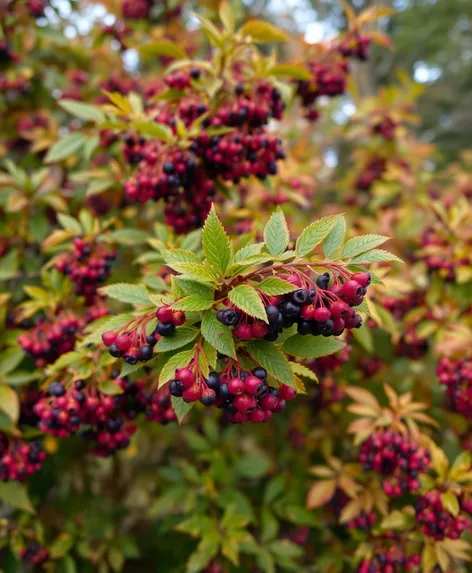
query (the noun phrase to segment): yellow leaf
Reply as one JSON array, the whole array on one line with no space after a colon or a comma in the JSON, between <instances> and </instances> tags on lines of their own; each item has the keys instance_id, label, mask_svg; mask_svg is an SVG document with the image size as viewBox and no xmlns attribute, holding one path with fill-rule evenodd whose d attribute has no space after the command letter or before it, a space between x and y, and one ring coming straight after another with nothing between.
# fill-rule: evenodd
<instances>
[{"instance_id":1,"label":"yellow leaf","mask_svg":"<svg viewBox=\"0 0 472 573\"><path fill-rule=\"evenodd\" d=\"M238 31L245 36L250 36L254 42L268 43L273 42L284 42L289 40L289 37L287 33L266 21L258 20L250 20Z\"/></svg>"},{"instance_id":2,"label":"yellow leaf","mask_svg":"<svg viewBox=\"0 0 472 573\"><path fill-rule=\"evenodd\" d=\"M356 517L360 514L363 508L362 499L358 498L353 500L346 505L342 511L339 519L340 523L345 523L350 521Z\"/></svg>"},{"instance_id":3,"label":"yellow leaf","mask_svg":"<svg viewBox=\"0 0 472 573\"><path fill-rule=\"evenodd\" d=\"M0 387L0 410L3 410L13 422L17 423L19 416L19 403L18 394L12 388L5 384L1 384Z\"/></svg>"},{"instance_id":4,"label":"yellow leaf","mask_svg":"<svg viewBox=\"0 0 472 573\"><path fill-rule=\"evenodd\" d=\"M336 484L335 480L330 479L326 480L320 481L312 485L308 493L306 503L308 508L313 509L321 506L325 504L330 501L334 494L336 489Z\"/></svg>"}]
</instances>

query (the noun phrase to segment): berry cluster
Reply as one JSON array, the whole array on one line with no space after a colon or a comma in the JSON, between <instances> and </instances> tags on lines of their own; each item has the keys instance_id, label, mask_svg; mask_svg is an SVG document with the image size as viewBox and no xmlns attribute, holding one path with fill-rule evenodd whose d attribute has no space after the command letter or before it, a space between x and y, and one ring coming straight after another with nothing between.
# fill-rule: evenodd
<instances>
[{"instance_id":1,"label":"berry cluster","mask_svg":"<svg viewBox=\"0 0 472 573\"><path fill-rule=\"evenodd\" d=\"M378 551L373 556L362 561L357 569L357 573L394 573L413 572L418 573L422 570L419 568L421 559L419 554L415 554L407 555L398 547L393 546L384 551Z\"/></svg>"},{"instance_id":2,"label":"berry cluster","mask_svg":"<svg viewBox=\"0 0 472 573\"><path fill-rule=\"evenodd\" d=\"M370 43L370 38L362 35L358 33L353 33L350 37L346 38L338 45L338 49L341 54L344 58L356 58L362 61L366 61L368 59L368 55Z\"/></svg>"},{"instance_id":3,"label":"berry cluster","mask_svg":"<svg viewBox=\"0 0 472 573\"><path fill-rule=\"evenodd\" d=\"M149 390L144 387L140 388L138 399L145 407L145 411L146 419L164 425L177 420L176 415L171 405L171 395L169 389L169 385L166 385L157 390Z\"/></svg>"},{"instance_id":4,"label":"berry cluster","mask_svg":"<svg viewBox=\"0 0 472 573\"><path fill-rule=\"evenodd\" d=\"M377 517L374 511L366 512L363 511L361 514L347 523L347 527L352 530L356 530L364 532L370 531L377 521Z\"/></svg>"},{"instance_id":5,"label":"berry cluster","mask_svg":"<svg viewBox=\"0 0 472 573\"><path fill-rule=\"evenodd\" d=\"M468 266L470 262L467 257L456 258L454 255L454 246L446 236L442 236L435 228L427 228L424 232L421 241L421 247L427 251L422 257L426 264L430 272L438 272L443 279L450 282L454 281L456 277L456 268L462 266Z\"/></svg>"},{"instance_id":6,"label":"berry cluster","mask_svg":"<svg viewBox=\"0 0 472 573\"><path fill-rule=\"evenodd\" d=\"M381 179L386 169L387 165L386 160L382 157L374 157L366 164L355 182L354 187L359 191L369 191L374 182Z\"/></svg>"},{"instance_id":7,"label":"berry cluster","mask_svg":"<svg viewBox=\"0 0 472 573\"><path fill-rule=\"evenodd\" d=\"M422 526L422 530L425 535L434 538L437 542L446 538L453 539L459 539L464 530L468 528L470 524L469 520L465 516L460 514L456 517L449 513L444 507L441 500L441 493L436 490L432 490L421 496L416 502L416 520Z\"/></svg>"},{"instance_id":8,"label":"berry cluster","mask_svg":"<svg viewBox=\"0 0 472 573\"><path fill-rule=\"evenodd\" d=\"M34 359L36 367L43 367L47 364L53 363L61 355L73 350L76 339L76 334L83 328L84 322L69 311L62 311L55 317L54 321L43 319L35 326L30 329L29 332L23 334L18 337L18 342L25 352L26 352Z\"/></svg>"},{"instance_id":9,"label":"berry cluster","mask_svg":"<svg viewBox=\"0 0 472 573\"><path fill-rule=\"evenodd\" d=\"M382 482L382 488L387 495L392 498L398 497L408 492L418 491L420 487L419 475L427 469L430 463L430 456L429 451L419 446L416 442L404 435L392 430L381 430L372 435L362 443L359 453L359 460L363 467L364 471L374 471L385 477Z\"/></svg>"},{"instance_id":10,"label":"berry cluster","mask_svg":"<svg viewBox=\"0 0 472 573\"><path fill-rule=\"evenodd\" d=\"M223 325L234 327L234 335L241 340L249 340L255 338L263 338L270 341L275 341L284 328L288 328L297 323L298 334L305 335L323 336L340 335L345 329L360 328L363 319L351 308L360 305L370 282L370 275L366 273L357 273L342 283L337 280L329 287L331 277L329 273L324 273L317 278L316 283L308 283L306 279L297 274L281 275L281 277L299 288L283 296L269 296L261 295L264 303L268 324L262 321L253 319L235 308L228 308L218 311L217 318Z\"/></svg>"},{"instance_id":11,"label":"berry cluster","mask_svg":"<svg viewBox=\"0 0 472 573\"><path fill-rule=\"evenodd\" d=\"M38 566L44 563L48 559L49 555L47 548L43 547L40 543L35 540L27 542L26 546L21 550L20 555L21 559L26 562L34 566Z\"/></svg>"},{"instance_id":12,"label":"berry cluster","mask_svg":"<svg viewBox=\"0 0 472 573\"><path fill-rule=\"evenodd\" d=\"M46 457L45 453L38 442L26 442L16 439L9 438L6 434L0 433L0 480L7 481L23 481L40 469Z\"/></svg>"},{"instance_id":13,"label":"berry cluster","mask_svg":"<svg viewBox=\"0 0 472 573\"><path fill-rule=\"evenodd\" d=\"M75 285L75 294L84 296L88 305L95 302L98 287L102 284L109 278L111 271L111 265L116 256L115 252L109 249L102 244L86 241L80 237L73 240L73 250L60 256L56 263L56 269L68 276Z\"/></svg>"},{"instance_id":14,"label":"berry cluster","mask_svg":"<svg viewBox=\"0 0 472 573\"><path fill-rule=\"evenodd\" d=\"M398 123L389 116L387 115L375 121L372 127L372 134L376 135L380 135L388 141L394 140L396 128L398 127Z\"/></svg>"},{"instance_id":15,"label":"berry cluster","mask_svg":"<svg viewBox=\"0 0 472 573\"><path fill-rule=\"evenodd\" d=\"M176 397L180 397L186 402L194 402L199 400L206 406L216 406L222 409L229 415L229 419L235 423L244 423L249 422L256 423L265 422L271 418L273 414L281 412L285 409L286 401L294 399L297 392L291 387L281 384L278 388L269 386L267 382L267 372L262 367L257 367L250 372L241 369L239 364L231 364L220 373L211 371L206 379L199 372L196 366L192 371L192 366L176 370L174 379L169 384L170 393Z\"/></svg>"},{"instance_id":16,"label":"berry cluster","mask_svg":"<svg viewBox=\"0 0 472 573\"><path fill-rule=\"evenodd\" d=\"M157 122L168 125L177 136L176 123L183 122L189 129L204 113L209 115L201 122L199 133L189 139L189 144L185 149L160 142L146 140L130 135L126 137L123 153L126 160L133 165L138 165L137 170L125 184L125 192L128 199L138 202L163 199L165 203L165 221L180 233L201 225L211 206L211 200L215 197L217 181L238 183L240 179L252 176L262 179L277 172L277 161L285 157L280 140L266 129L269 118L281 119L284 106L280 92L267 82L261 82L251 90L238 83L233 94L224 99L216 110L210 113L208 104L194 87L202 72L197 68L192 68L188 71L178 70L166 76L164 82L166 87L182 92L182 99L172 104L161 100L149 109Z\"/></svg>"},{"instance_id":17,"label":"berry cluster","mask_svg":"<svg viewBox=\"0 0 472 573\"><path fill-rule=\"evenodd\" d=\"M123 357L128 364L135 364L139 361L145 362L151 359L153 355L153 348L161 337L167 337L173 335L177 326L185 324L186 316L183 311L173 310L166 306L162 306L154 313L146 315L140 319L134 320L127 324L117 331L107 331L102 334L102 341L108 348L111 355L115 357ZM155 318L157 316L158 322L154 330L149 334L147 334L147 329L149 322Z\"/></svg>"},{"instance_id":18,"label":"berry cluster","mask_svg":"<svg viewBox=\"0 0 472 573\"><path fill-rule=\"evenodd\" d=\"M440 383L446 386L446 390L453 409L468 419L472 419L472 359L466 359L454 360L443 356L440 361L437 368L437 375Z\"/></svg>"}]
</instances>

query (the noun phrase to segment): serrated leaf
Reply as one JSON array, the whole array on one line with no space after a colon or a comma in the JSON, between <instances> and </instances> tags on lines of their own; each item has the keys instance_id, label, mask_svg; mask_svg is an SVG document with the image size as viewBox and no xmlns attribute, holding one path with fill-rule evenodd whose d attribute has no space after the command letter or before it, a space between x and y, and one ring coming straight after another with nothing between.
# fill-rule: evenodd
<instances>
[{"instance_id":1,"label":"serrated leaf","mask_svg":"<svg viewBox=\"0 0 472 573\"><path fill-rule=\"evenodd\" d=\"M259 364L266 369L270 376L282 383L295 388L295 382L293 373L289 363L283 352L272 343L264 340L254 340L248 342L247 349L252 358Z\"/></svg>"},{"instance_id":2,"label":"serrated leaf","mask_svg":"<svg viewBox=\"0 0 472 573\"><path fill-rule=\"evenodd\" d=\"M276 277L269 277L257 285L257 289L261 292L265 294L270 296L274 296L286 294L293 291L297 289L298 287L287 281Z\"/></svg>"},{"instance_id":3,"label":"serrated leaf","mask_svg":"<svg viewBox=\"0 0 472 573\"><path fill-rule=\"evenodd\" d=\"M237 251L234 257L234 263L245 262L247 258L255 255L259 255L264 245L263 243L255 243L253 244L249 244Z\"/></svg>"},{"instance_id":4,"label":"serrated leaf","mask_svg":"<svg viewBox=\"0 0 472 573\"><path fill-rule=\"evenodd\" d=\"M280 208L274 212L265 227L263 232L265 244L268 251L272 256L277 256L284 252L289 243L290 237L287 224L282 210Z\"/></svg>"},{"instance_id":5,"label":"serrated leaf","mask_svg":"<svg viewBox=\"0 0 472 573\"><path fill-rule=\"evenodd\" d=\"M178 328L177 327L175 334L171 336L166 337L162 337L158 342L155 349L159 352L166 352L178 349L184 346L189 343L196 338L199 332L196 328L183 326Z\"/></svg>"},{"instance_id":6,"label":"serrated leaf","mask_svg":"<svg viewBox=\"0 0 472 573\"><path fill-rule=\"evenodd\" d=\"M300 235L296 242L296 254L301 257L305 256L312 252L316 246L318 246L327 236L333 228L338 219L342 217L341 215L332 215L314 222L307 227Z\"/></svg>"},{"instance_id":7,"label":"serrated leaf","mask_svg":"<svg viewBox=\"0 0 472 573\"><path fill-rule=\"evenodd\" d=\"M190 362L194 355L194 349L193 348L177 353L170 357L163 366L159 376L159 388L174 377L175 371L178 368L183 368L187 366Z\"/></svg>"},{"instance_id":8,"label":"serrated leaf","mask_svg":"<svg viewBox=\"0 0 472 573\"><path fill-rule=\"evenodd\" d=\"M211 298L198 294L193 295L189 295L174 303L171 307L176 310L180 310L188 312L196 312L210 309L214 305L214 300L212 296Z\"/></svg>"},{"instance_id":9,"label":"serrated leaf","mask_svg":"<svg viewBox=\"0 0 472 573\"><path fill-rule=\"evenodd\" d=\"M213 270L208 268L201 264L191 263L174 263L169 265L172 268L176 271L182 274L185 278L188 278L197 281L212 283L216 283L218 281L218 277Z\"/></svg>"},{"instance_id":10,"label":"serrated leaf","mask_svg":"<svg viewBox=\"0 0 472 573\"><path fill-rule=\"evenodd\" d=\"M60 106L74 116L84 120L88 120L92 121L101 122L105 121L105 116L103 112L96 106L79 102L75 100L61 99L58 103Z\"/></svg>"},{"instance_id":11,"label":"serrated leaf","mask_svg":"<svg viewBox=\"0 0 472 573\"><path fill-rule=\"evenodd\" d=\"M373 235L364 235L353 238L347 241L342 253L342 258L349 258L354 257L360 254L375 248L382 244L390 238L386 236L371 234Z\"/></svg>"},{"instance_id":12,"label":"serrated leaf","mask_svg":"<svg viewBox=\"0 0 472 573\"><path fill-rule=\"evenodd\" d=\"M179 424L181 424L185 417L193 407L195 404L195 402L187 403L181 398L175 397L176 396L171 396L172 407L177 417Z\"/></svg>"},{"instance_id":13,"label":"serrated leaf","mask_svg":"<svg viewBox=\"0 0 472 573\"><path fill-rule=\"evenodd\" d=\"M226 327L219 322L216 317L216 312L213 311L209 311L205 313L201 326L202 334L206 341L215 348L220 353L233 358L236 358L236 352L232 333L230 328Z\"/></svg>"},{"instance_id":14,"label":"serrated leaf","mask_svg":"<svg viewBox=\"0 0 472 573\"><path fill-rule=\"evenodd\" d=\"M343 215L337 220L327 236L326 237L323 242L323 250L325 255L328 259L336 254L341 249L343 245L346 232L346 221Z\"/></svg>"},{"instance_id":15,"label":"serrated leaf","mask_svg":"<svg viewBox=\"0 0 472 573\"><path fill-rule=\"evenodd\" d=\"M293 362L289 362L293 372L299 376L312 380L318 383L319 381L317 375L310 369L304 365L299 363Z\"/></svg>"},{"instance_id":16,"label":"serrated leaf","mask_svg":"<svg viewBox=\"0 0 472 573\"><path fill-rule=\"evenodd\" d=\"M171 265L175 263L192 263L201 264L201 260L194 252L184 249L162 249L160 252L163 257L166 264Z\"/></svg>"},{"instance_id":17,"label":"serrated leaf","mask_svg":"<svg viewBox=\"0 0 472 573\"><path fill-rule=\"evenodd\" d=\"M234 288L229 292L228 297L233 304L239 309L249 315L267 322L267 317L265 309L261 299L256 290L251 286L242 284Z\"/></svg>"},{"instance_id":18,"label":"serrated leaf","mask_svg":"<svg viewBox=\"0 0 472 573\"><path fill-rule=\"evenodd\" d=\"M282 348L286 354L293 355L302 358L314 358L332 354L343 348L346 344L332 337L328 338L309 336L304 336L297 334L288 339L284 344Z\"/></svg>"},{"instance_id":19,"label":"serrated leaf","mask_svg":"<svg viewBox=\"0 0 472 573\"><path fill-rule=\"evenodd\" d=\"M398 262L403 263L404 261L392 253L384 250L378 249L374 249L362 254L355 257L350 261L353 263L370 263L390 261L394 261Z\"/></svg>"},{"instance_id":20,"label":"serrated leaf","mask_svg":"<svg viewBox=\"0 0 472 573\"><path fill-rule=\"evenodd\" d=\"M230 241L217 215L213 204L211 210L205 222L202 232L202 241L204 253L210 265L218 271L223 277L230 261L231 255Z\"/></svg>"},{"instance_id":21,"label":"serrated leaf","mask_svg":"<svg viewBox=\"0 0 472 573\"><path fill-rule=\"evenodd\" d=\"M145 285L124 283L116 283L99 289L100 294L110 297L121 302L138 305L151 305L152 303Z\"/></svg>"},{"instance_id":22,"label":"serrated leaf","mask_svg":"<svg viewBox=\"0 0 472 573\"><path fill-rule=\"evenodd\" d=\"M251 37L254 42L259 43L284 42L289 40L289 36L286 32L267 22L262 20L250 20L243 25L238 32Z\"/></svg>"},{"instance_id":23,"label":"serrated leaf","mask_svg":"<svg viewBox=\"0 0 472 573\"><path fill-rule=\"evenodd\" d=\"M47 163L51 163L59 161L76 153L85 143L86 139L82 133L75 132L68 135L58 141L49 149L44 161Z\"/></svg>"}]
</instances>

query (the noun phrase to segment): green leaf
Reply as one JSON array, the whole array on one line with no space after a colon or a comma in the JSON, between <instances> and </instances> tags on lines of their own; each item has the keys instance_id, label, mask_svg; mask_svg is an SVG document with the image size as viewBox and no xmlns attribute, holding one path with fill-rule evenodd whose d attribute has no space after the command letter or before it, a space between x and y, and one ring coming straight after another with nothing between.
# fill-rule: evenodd
<instances>
[{"instance_id":1,"label":"green leaf","mask_svg":"<svg viewBox=\"0 0 472 573\"><path fill-rule=\"evenodd\" d=\"M332 354L343 348L346 344L332 337L328 338L321 337L305 336L297 334L288 339L282 347L283 351L287 354L303 358L314 358Z\"/></svg>"},{"instance_id":2,"label":"green leaf","mask_svg":"<svg viewBox=\"0 0 472 573\"><path fill-rule=\"evenodd\" d=\"M314 222L304 229L304 230L296 241L296 254L300 257L306 256L313 251L313 249L323 241L333 228L337 221L342 215L332 215Z\"/></svg>"},{"instance_id":3,"label":"green leaf","mask_svg":"<svg viewBox=\"0 0 472 573\"><path fill-rule=\"evenodd\" d=\"M260 253L264 245L263 243L257 243L253 244L249 244L237 251L234 258L235 263L241 262L245 262L249 257L256 255Z\"/></svg>"},{"instance_id":4,"label":"green leaf","mask_svg":"<svg viewBox=\"0 0 472 573\"><path fill-rule=\"evenodd\" d=\"M176 271L182 274L186 278L202 282L216 283L218 280L218 278L214 271L206 267L201 264L191 263L175 263L168 265Z\"/></svg>"},{"instance_id":5,"label":"green leaf","mask_svg":"<svg viewBox=\"0 0 472 573\"><path fill-rule=\"evenodd\" d=\"M76 100L61 99L58 103L60 106L74 116L84 120L88 120L92 121L101 122L105 121L105 114L96 106L75 101Z\"/></svg>"},{"instance_id":6,"label":"green leaf","mask_svg":"<svg viewBox=\"0 0 472 573\"><path fill-rule=\"evenodd\" d=\"M460 507L459 502L457 496L450 491L441 494L440 498L443 506L449 513L455 517L460 513Z\"/></svg>"},{"instance_id":7,"label":"green leaf","mask_svg":"<svg viewBox=\"0 0 472 573\"><path fill-rule=\"evenodd\" d=\"M284 42L289 40L289 37L286 32L280 29L266 21L253 19L243 25L239 32L243 34L251 37L254 42L259 43Z\"/></svg>"},{"instance_id":8,"label":"green leaf","mask_svg":"<svg viewBox=\"0 0 472 573\"><path fill-rule=\"evenodd\" d=\"M110 297L121 302L138 305L151 305L152 303L145 285L124 283L116 283L99 289L100 294Z\"/></svg>"},{"instance_id":9,"label":"green leaf","mask_svg":"<svg viewBox=\"0 0 472 573\"><path fill-rule=\"evenodd\" d=\"M344 216L340 216L336 221L329 233L326 237L323 242L323 250L325 255L328 259L336 255L340 251L343 246L346 232L346 221Z\"/></svg>"},{"instance_id":10,"label":"green leaf","mask_svg":"<svg viewBox=\"0 0 472 573\"><path fill-rule=\"evenodd\" d=\"M236 353L231 329L223 325L217 320L215 311L209 311L205 313L201 326L202 334L206 341L220 353L233 358L236 358Z\"/></svg>"},{"instance_id":11,"label":"green leaf","mask_svg":"<svg viewBox=\"0 0 472 573\"><path fill-rule=\"evenodd\" d=\"M109 234L110 239L119 244L126 245L137 245L145 243L149 237L148 233L137 229L118 229Z\"/></svg>"},{"instance_id":12,"label":"green leaf","mask_svg":"<svg viewBox=\"0 0 472 573\"><path fill-rule=\"evenodd\" d=\"M12 249L2 257L0 257L0 280L7 280L15 277L18 275L19 265L19 258L17 249Z\"/></svg>"},{"instance_id":13,"label":"green leaf","mask_svg":"<svg viewBox=\"0 0 472 573\"><path fill-rule=\"evenodd\" d=\"M99 384L99 390L105 394L113 396L123 394L123 389L116 383L112 380L106 380L100 383Z\"/></svg>"},{"instance_id":14,"label":"green leaf","mask_svg":"<svg viewBox=\"0 0 472 573\"><path fill-rule=\"evenodd\" d=\"M371 263L389 261L394 261L398 262L403 263L404 261L392 253L384 250L378 249L373 249L373 250L357 256L352 259L351 263Z\"/></svg>"},{"instance_id":15,"label":"green leaf","mask_svg":"<svg viewBox=\"0 0 472 573\"><path fill-rule=\"evenodd\" d=\"M282 63L274 66L269 69L267 73L271 76L288 78L302 80L311 81L312 77L311 73L301 64L294 64Z\"/></svg>"},{"instance_id":16,"label":"green leaf","mask_svg":"<svg viewBox=\"0 0 472 573\"><path fill-rule=\"evenodd\" d=\"M347 242L342 253L342 258L350 258L375 248L382 244L389 239L389 237L380 235L373 235L364 235L350 239Z\"/></svg>"},{"instance_id":17,"label":"green leaf","mask_svg":"<svg viewBox=\"0 0 472 573\"><path fill-rule=\"evenodd\" d=\"M289 362L293 372L297 375L306 378L310 379L316 382L319 382L317 375L310 369L304 365L299 363L293 362Z\"/></svg>"},{"instance_id":18,"label":"green leaf","mask_svg":"<svg viewBox=\"0 0 472 573\"><path fill-rule=\"evenodd\" d=\"M159 387L162 387L163 385L174 377L175 371L178 368L183 368L187 366L190 362L194 355L194 350L192 347L191 349L180 352L170 357L164 365L160 373L159 378Z\"/></svg>"},{"instance_id":19,"label":"green leaf","mask_svg":"<svg viewBox=\"0 0 472 573\"><path fill-rule=\"evenodd\" d=\"M263 232L265 244L269 253L274 256L282 254L289 244L290 237L287 224L282 210L279 207L272 215L265 227Z\"/></svg>"},{"instance_id":20,"label":"green leaf","mask_svg":"<svg viewBox=\"0 0 472 573\"><path fill-rule=\"evenodd\" d=\"M174 397L176 396L171 396L172 407L177 417L179 424L181 424L183 420L195 404L194 402L190 403L186 403L182 398Z\"/></svg>"},{"instance_id":21,"label":"green leaf","mask_svg":"<svg viewBox=\"0 0 472 573\"><path fill-rule=\"evenodd\" d=\"M16 423L18 421L20 408L19 400L17 392L15 390L4 384L0 384L0 410L4 411L12 421Z\"/></svg>"},{"instance_id":22,"label":"green leaf","mask_svg":"<svg viewBox=\"0 0 472 573\"><path fill-rule=\"evenodd\" d=\"M260 319L267 322L267 317L265 309L260 296L254 288L248 285L243 284L234 288L229 292L228 297L235 306L249 315Z\"/></svg>"},{"instance_id":23,"label":"green leaf","mask_svg":"<svg viewBox=\"0 0 472 573\"><path fill-rule=\"evenodd\" d=\"M193 15L199 20L202 27L203 32L210 42L210 43L219 48L222 48L223 43L223 39L222 35L219 31L210 20L199 15L194 13Z\"/></svg>"},{"instance_id":24,"label":"green leaf","mask_svg":"<svg viewBox=\"0 0 472 573\"><path fill-rule=\"evenodd\" d=\"M196 328L190 327L182 326L177 328L175 333L171 336L163 337L159 340L155 348L159 352L165 352L175 350L184 346L190 342L195 339L195 338L199 332Z\"/></svg>"},{"instance_id":25,"label":"green leaf","mask_svg":"<svg viewBox=\"0 0 472 573\"><path fill-rule=\"evenodd\" d=\"M36 513L29 498L26 486L17 482L0 482L0 499L12 507L26 511L30 513Z\"/></svg>"},{"instance_id":26,"label":"green leaf","mask_svg":"<svg viewBox=\"0 0 472 573\"><path fill-rule=\"evenodd\" d=\"M225 0L220 4L219 11L219 17L224 26L225 30L231 34L234 33L235 24L233 11L230 1Z\"/></svg>"},{"instance_id":27,"label":"green leaf","mask_svg":"<svg viewBox=\"0 0 472 573\"><path fill-rule=\"evenodd\" d=\"M0 376L6 374L15 370L25 356L24 351L19 347L11 348L0 354Z\"/></svg>"},{"instance_id":28,"label":"green leaf","mask_svg":"<svg viewBox=\"0 0 472 573\"><path fill-rule=\"evenodd\" d=\"M295 382L292 370L288 361L283 352L272 343L264 340L254 340L248 342L247 349L252 358L266 370L275 379L282 383L295 388Z\"/></svg>"},{"instance_id":29,"label":"green leaf","mask_svg":"<svg viewBox=\"0 0 472 573\"><path fill-rule=\"evenodd\" d=\"M47 163L51 163L59 161L76 153L84 144L86 139L82 133L74 132L61 139L50 148L44 160Z\"/></svg>"},{"instance_id":30,"label":"green leaf","mask_svg":"<svg viewBox=\"0 0 472 573\"><path fill-rule=\"evenodd\" d=\"M294 543L286 539L282 539L273 541L269 546L271 551L276 555L282 557L291 557L289 558L299 557L303 555L303 549Z\"/></svg>"},{"instance_id":31,"label":"green leaf","mask_svg":"<svg viewBox=\"0 0 472 573\"><path fill-rule=\"evenodd\" d=\"M187 56L184 50L174 43L169 41L154 41L141 45L139 48L139 54L145 60L161 56L171 57L177 59L185 59Z\"/></svg>"},{"instance_id":32,"label":"green leaf","mask_svg":"<svg viewBox=\"0 0 472 573\"><path fill-rule=\"evenodd\" d=\"M176 310L180 310L188 312L194 312L206 310L210 309L213 305L214 301L213 297L210 298L197 293L196 295L190 295L181 299L172 305L172 308Z\"/></svg>"},{"instance_id":33,"label":"green leaf","mask_svg":"<svg viewBox=\"0 0 472 573\"><path fill-rule=\"evenodd\" d=\"M170 143L174 140L174 136L171 129L167 125L155 123L156 122L137 121L139 122L133 122L132 125L137 131L152 138L168 143Z\"/></svg>"},{"instance_id":34,"label":"green leaf","mask_svg":"<svg viewBox=\"0 0 472 573\"><path fill-rule=\"evenodd\" d=\"M202 243L205 256L210 264L223 276L229 264L231 256L231 250L230 241L217 215L213 204L212 208L205 222L202 233Z\"/></svg>"},{"instance_id":35,"label":"green leaf","mask_svg":"<svg viewBox=\"0 0 472 573\"><path fill-rule=\"evenodd\" d=\"M257 479L261 478L267 474L270 468L270 460L261 452L257 453L247 454L238 460L234 467L234 471L240 476L252 479Z\"/></svg>"},{"instance_id":36,"label":"green leaf","mask_svg":"<svg viewBox=\"0 0 472 573\"><path fill-rule=\"evenodd\" d=\"M201 264L200 258L193 252L188 250L182 249L162 249L161 252L162 255L166 264L172 265L176 263L190 263Z\"/></svg>"},{"instance_id":37,"label":"green leaf","mask_svg":"<svg viewBox=\"0 0 472 573\"><path fill-rule=\"evenodd\" d=\"M72 230L78 234L82 234L82 228L78 220L71 216L64 213L58 213L57 218L59 222L64 229L68 229Z\"/></svg>"},{"instance_id":38,"label":"green leaf","mask_svg":"<svg viewBox=\"0 0 472 573\"><path fill-rule=\"evenodd\" d=\"M298 287L287 281L277 277L269 277L257 285L257 289L261 292L265 294L270 296L274 296L286 294L293 291L297 289Z\"/></svg>"}]
</instances>

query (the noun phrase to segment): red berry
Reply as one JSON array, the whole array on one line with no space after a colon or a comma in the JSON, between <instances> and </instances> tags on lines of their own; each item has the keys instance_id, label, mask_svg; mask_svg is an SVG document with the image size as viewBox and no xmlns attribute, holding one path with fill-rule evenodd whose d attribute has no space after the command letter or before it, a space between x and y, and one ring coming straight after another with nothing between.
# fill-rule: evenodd
<instances>
[{"instance_id":1,"label":"red berry","mask_svg":"<svg viewBox=\"0 0 472 573\"><path fill-rule=\"evenodd\" d=\"M330 308L331 313L333 317L341 316L343 318L348 315L351 311L350 307L349 306L346 302L340 300L333 303Z\"/></svg>"},{"instance_id":2,"label":"red berry","mask_svg":"<svg viewBox=\"0 0 472 573\"><path fill-rule=\"evenodd\" d=\"M314 311L313 316L314 320L318 322L325 322L331 318L331 314L330 310L325 307L321 307L319 308L318 308Z\"/></svg>"},{"instance_id":3,"label":"red berry","mask_svg":"<svg viewBox=\"0 0 472 573\"><path fill-rule=\"evenodd\" d=\"M104 344L108 347L114 343L117 337L116 333L112 331L107 331L102 334L102 340Z\"/></svg>"},{"instance_id":4,"label":"red berry","mask_svg":"<svg viewBox=\"0 0 472 573\"><path fill-rule=\"evenodd\" d=\"M360 273L355 273L352 278L355 281L363 287L366 287L370 285L371 281L371 276L369 273L365 272L358 272Z\"/></svg>"},{"instance_id":5,"label":"red berry","mask_svg":"<svg viewBox=\"0 0 472 573\"><path fill-rule=\"evenodd\" d=\"M239 338L242 340L249 340L253 337L252 332L252 328L250 325L246 324L241 324L236 328L234 330L234 334Z\"/></svg>"},{"instance_id":6,"label":"red berry","mask_svg":"<svg viewBox=\"0 0 472 573\"><path fill-rule=\"evenodd\" d=\"M301 308L301 312L300 314L302 318L306 321L308 321L313 320L315 308L312 304L310 305L306 305Z\"/></svg>"},{"instance_id":7,"label":"red berry","mask_svg":"<svg viewBox=\"0 0 472 573\"><path fill-rule=\"evenodd\" d=\"M262 409L267 410L272 410L276 407L278 402L278 398L273 395L269 393L268 393L259 400L259 404Z\"/></svg>"},{"instance_id":8,"label":"red berry","mask_svg":"<svg viewBox=\"0 0 472 573\"><path fill-rule=\"evenodd\" d=\"M254 376L249 376L244 382L244 389L248 394L257 396L261 393L265 386L263 382L258 377Z\"/></svg>"},{"instance_id":9,"label":"red berry","mask_svg":"<svg viewBox=\"0 0 472 573\"><path fill-rule=\"evenodd\" d=\"M252 423L260 423L264 421L265 420L265 416L264 411L259 408L257 408L250 414L249 419L250 419Z\"/></svg>"},{"instance_id":10,"label":"red berry","mask_svg":"<svg viewBox=\"0 0 472 573\"><path fill-rule=\"evenodd\" d=\"M156 316L159 321L159 322L166 323L172 322L173 316L173 311L168 307L161 307L156 311Z\"/></svg>"},{"instance_id":11,"label":"red berry","mask_svg":"<svg viewBox=\"0 0 472 573\"><path fill-rule=\"evenodd\" d=\"M200 399L202 395L202 390L201 386L197 383L196 383L191 386L187 388L183 391L182 398L187 403L196 401Z\"/></svg>"},{"instance_id":12,"label":"red berry","mask_svg":"<svg viewBox=\"0 0 472 573\"><path fill-rule=\"evenodd\" d=\"M255 338L259 339L264 337L268 332L268 326L266 323L259 321L261 322L255 322L252 326L251 331L252 329L252 336Z\"/></svg>"},{"instance_id":13,"label":"red berry","mask_svg":"<svg viewBox=\"0 0 472 573\"><path fill-rule=\"evenodd\" d=\"M126 334L122 334L117 336L115 341L114 343L118 349L122 352L126 352L131 346L131 341L130 337Z\"/></svg>"},{"instance_id":14,"label":"red berry","mask_svg":"<svg viewBox=\"0 0 472 573\"><path fill-rule=\"evenodd\" d=\"M287 385L281 384L278 389L279 391L279 396L284 400L288 400L288 401L292 400L296 397L297 393L297 391L293 388Z\"/></svg>"},{"instance_id":15,"label":"red berry","mask_svg":"<svg viewBox=\"0 0 472 573\"><path fill-rule=\"evenodd\" d=\"M183 384L185 388L191 387L195 382L196 378L194 373L188 368L180 368L175 370L175 379L179 380Z\"/></svg>"},{"instance_id":16,"label":"red berry","mask_svg":"<svg viewBox=\"0 0 472 573\"><path fill-rule=\"evenodd\" d=\"M357 282L353 280L347 280L343 285L341 289L341 295L349 300L355 299L362 295L362 289L361 285Z\"/></svg>"},{"instance_id":17,"label":"red berry","mask_svg":"<svg viewBox=\"0 0 472 573\"><path fill-rule=\"evenodd\" d=\"M257 405L256 399L254 397L247 394L243 394L236 396L233 401L233 405L237 408L239 412L246 413L248 414L252 412L256 409Z\"/></svg>"},{"instance_id":18,"label":"red berry","mask_svg":"<svg viewBox=\"0 0 472 573\"><path fill-rule=\"evenodd\" d=\"M282 412L285 408L286 407L286 403L285 400L281 399L278 399L278 401L276 407L272 409L272 412L278 413Z\"/></svg>"},{"instance_id":19,"label":"red berry","mask_svg":"<svg viewBox=\"0 0 472 573\"><path fill-rule=\"evenodd\" d=\"M238 395L243 393L245 389L245 385L243 381L241 379L237 378L232 378L234 379L230 379L227 383L228 387L228 389L231 394Z\"/></svg>"},{"instance_id":20,"label":"red berry","mask_svg":"<svg viewBox=\"0 0 472 573\"><path fill-rule=\"evenodd\" d=\"M173 324L176 326L180 326L184 324L186 319L186 314L182 311L173 311L172 320Z\"/></svg>"}]
</instances>

